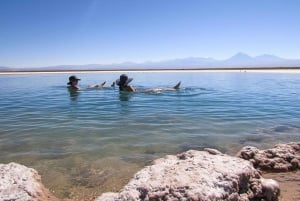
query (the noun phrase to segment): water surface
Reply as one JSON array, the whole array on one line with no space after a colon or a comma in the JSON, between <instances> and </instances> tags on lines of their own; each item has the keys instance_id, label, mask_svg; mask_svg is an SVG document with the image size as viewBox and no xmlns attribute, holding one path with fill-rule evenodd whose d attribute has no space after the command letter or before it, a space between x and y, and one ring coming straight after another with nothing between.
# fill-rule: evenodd
<instances>
[{"instance_id":1,"label":"water surface","mask_svg":"<svg viewBox=\"0 0 300 201\"><path fill-rule=\"evenodd\" d=\"M108 87L103 90L86 90L85 86L107 81L107 87L118 77L120 73L87 73L77 74L81 79L80 84L83 90L71 94L66 87L69 74L2 75L0 77L0 162L5 163L13 161L35 168L42 176L43 183L60 198L82 197L88 195L98 195L102 192L119 190L139 169L153 160L167 154L174 154L191 149L201 150L206 147L216 148L226 153L233 154L243 146L250 145L266 148L278 143L300 140L300 74L248 73L239 72L235 73L165 72L130 72L128 76L134 78L131 84L141 89L173 86L180 80L182 84L180 90L157 93L120 93L117 88Z\"/></svg>"}]
</instances>

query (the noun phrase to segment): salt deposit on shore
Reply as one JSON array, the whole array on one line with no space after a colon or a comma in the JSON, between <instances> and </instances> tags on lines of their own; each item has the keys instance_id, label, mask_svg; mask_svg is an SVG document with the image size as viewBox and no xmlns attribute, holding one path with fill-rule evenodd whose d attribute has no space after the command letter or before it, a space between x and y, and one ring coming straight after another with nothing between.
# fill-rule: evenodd
<instances>
[{"instance_id":1,"label":"salt deposit on shore","mask_svg":"<svg viewBox=\"0 0 300 201\"><path fill-rule=\"evenodd\" d=\"M191 150L175 156L167 156L161 159L155 160L153 165L146 167L137 173L131 181L118 193L105 193L96 199L96 201L113 201L120 200L124 201L128 200L132 201L139 200L229 200L244 200L265 199L270 201L274 201L278 200L279 191L279 187L276 181L263 179L250 163L241 159L222 154L215 150L210 149L207 151L197 151Z\"/></svg>"},{"instance_id":2,"label":"salt deposit on shore","mask_svg":"<svg viewBox=\"0 0 300 201\"><path fill-rule=\"evenodd\" d=\"M277 182L272 179L276 178L281 186L282 195L280 201L295 200L299 200L299 174L300 164L298 160L300 156L300 143L289 143L274 146L276 148L265 150L259 150L255 148L244 147L238 154L240 158L227 155L213 149L205 149L205 151L196 151L192 150L173 156L167 156L163 158L155 160L152 165L146 167L139 171L129 183L118 193L105 193L96 199L97 201L120 200L157 200L161 199L178 200L250 200L258 200L262 199L272 201L278 200L279 196L279 187ZM36 171L30 168L14 163L0 164L0 175L1 179L0 188L0 200L58 200L41 184L40 177ZM293 170L299 172L289 173L265 173L265 178L253 167L269 171L288 171ZM265 165L266 161L272 161ZM273 159L277 166L272 163ZM91 200L90 197L85 200ZM269 169L265 167L269 165ZM282 168L274 169L278 167Z\"/></svg>"},{"instance_id":3,"label":"salt deposit on shore","mask_svg":"<svg viewBox=\"0 0 300 201\"><path fill-rule=\"evenodd\" d=\"M40 176L36 170L24 166L16 163L10 163L8 164L0 164L0 200L7 201L16 201L33 200L31 201L46 200L57 201L59 200L50 193L48 189L47 190L41 182Z\"/></svg>"}]
</instances>

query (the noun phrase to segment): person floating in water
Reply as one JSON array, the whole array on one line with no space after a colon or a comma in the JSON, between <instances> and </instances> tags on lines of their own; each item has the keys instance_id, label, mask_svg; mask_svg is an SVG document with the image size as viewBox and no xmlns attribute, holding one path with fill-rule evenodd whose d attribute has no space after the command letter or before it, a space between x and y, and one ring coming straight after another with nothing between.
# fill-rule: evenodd
<instances>
[{"instance_id":1,"label":"person floating in water","mask_svg":"<svg viewBox=\"0 0 300 201\"><path fill-rule=\"evenodd\" d=\"M104 83L93 85L88 85L88 87L86 88L91 89L99 89L103 88L106 83L107 82L102 82Z\"/></svg>"},{"instance_id":2,"label":"person floating in water","mask_svg":"<svg viewBox=\"0 0 300 201\"><path fill-rule=\"evenodd\" d=\"M82 79L77 78L75 75L73 75L69 77L69 82L67 83L69 91L70 90L76 90L74 91L80 90L80 88L78 84L78 81Z\"/></svg>"},{"instance_id":3,"label":"person floating in water","mask_svg":"<svg viewBox=\"0 0 300 201\"><path fill-rule=\"evenodd\" d=\"M69 82L67 83L68 85L68 89L71 90L76 91L80 90L80 88L78 84L78 81L82 80L78 78L74 75L73 75L69 77ZM103 86L107 83L106 82L102 82L104 83L93 85L89 85L88 84L87 89L101 89L105 87Z\"/></svg>"},{"instance_id":4,"label":"person floating in water","mask_svg":"<svg viewBox=\"0 0 300 201\"><path fill-rule=\"evenodd\" d=\"M129 77L125 74L121 74L123 75L120 75L120 78L116 80L116 84L119 86L119 90L122 91L136 92L136 88L133 87L128 84L134 79L130 78L127 78Z\"/></svg>"},{"instance_id":5,"label":"person floating in water","mask_svg":"<svg viewBox=\"0 0 300 201\"><path fill-rule=\"evenodd\" d=\"M126 74L122 74L119 79L117 79L116 83L119 87L120 92L121 91L136 92L152 93L150 92L158 93L156 92L166 91L175 90L179 89L181 82L178 82L175 86L167 88L161 88L147 89L139 91L134 87L129 85L129 83L134 79L128 77Z\"/></svg>"}]
</instances>

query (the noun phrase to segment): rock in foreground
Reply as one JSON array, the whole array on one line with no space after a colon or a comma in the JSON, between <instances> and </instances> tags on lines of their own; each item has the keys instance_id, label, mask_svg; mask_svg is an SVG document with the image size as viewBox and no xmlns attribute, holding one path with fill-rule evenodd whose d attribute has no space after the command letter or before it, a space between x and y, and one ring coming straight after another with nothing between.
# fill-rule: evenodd
<instances>
[{"instance_id":1,"label":"rock in foreground","mask_svg":"<svg viewBox=\"0 0 300 201\"><path fill-rule=\"evenodd\" d=\"M167 156L164 158L156 160L153 165L146 167L137 173L131 181L118 193L105 193L96 199L96 201L104 201L122 200L126 201L145 200L182 200L217 201L215 200L242 201L259 200L263 199L271 201L278 200L279 192L279 186L274 180L261 178L260 174L255 170L250 162L242 159L221 154L217 151L214 152L198 151L191 150L175 156Z\"/></svg>"},{"instance_id":2,"label":"rock in foreground","mask_svg":"<svg viewBox=\"0 0 300 201\"><path fill-rule=\"evenodd\" d=\"M25 166L15 163L10 163L8 164L0 164L0 200L13 201L23 201L27 200L34 201L42 200L45 201L49 200L54 201L59 200L51 195L49 191L41 184L40 177L34 169L25 167Z\"/></svg>"},{"instance_id":3,"label":"rock in foreground","mask_svg":"<svg viewBox=\"0 0 300 201\"><path fill-rule=\"evenodd\" d=\"M300 169L300 143L292 142L287 144L277 144L274 148L265 150L260 150L255 147L247 146L240 151L237 156L246 160L248 160L252 163L254 167L264 171L279 172L285 172Z\"/></svg>"}]
</instances>

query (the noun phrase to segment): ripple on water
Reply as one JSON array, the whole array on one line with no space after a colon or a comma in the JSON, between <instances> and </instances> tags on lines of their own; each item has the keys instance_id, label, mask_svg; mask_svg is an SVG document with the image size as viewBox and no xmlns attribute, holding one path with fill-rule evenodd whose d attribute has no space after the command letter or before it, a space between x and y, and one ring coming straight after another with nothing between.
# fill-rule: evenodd
<instances>
[{"instance_id":1,"label":"ripple on water","mask_svg":"<svg viewBox=\"0 0 300 201\"><path fill-rule=\"evenodd\" d=\"M256 146L260 148L270 147L278 143L292 141L300 141L300 119L299 92L300 80L298 75L274 74L225 73L131 73L135 80L131 83L139 88L164 87L181 79L182 89L175 91L159 91L159 93L119 93L118 88L107 88L103 90L88 90L84 89L78 92L71 93L67 90L65 85L69 75L65 74L57 75L50 74L44 75L1 76L0 87L0 162L7 162L14 161L37 169L42 176L43 183L60 197L79 198L87 194L91 195L100 194L106 191L118 191L132 176L135 172L151 161L168 154L176 154L189 149L201 150L206 147L215 148L223 152L234 154L243 146L248 145ZM118 73L95 73L91 74L81 74L81 87L105 81L109 82L119 77Z\"/></svg>"}]
</instances>

